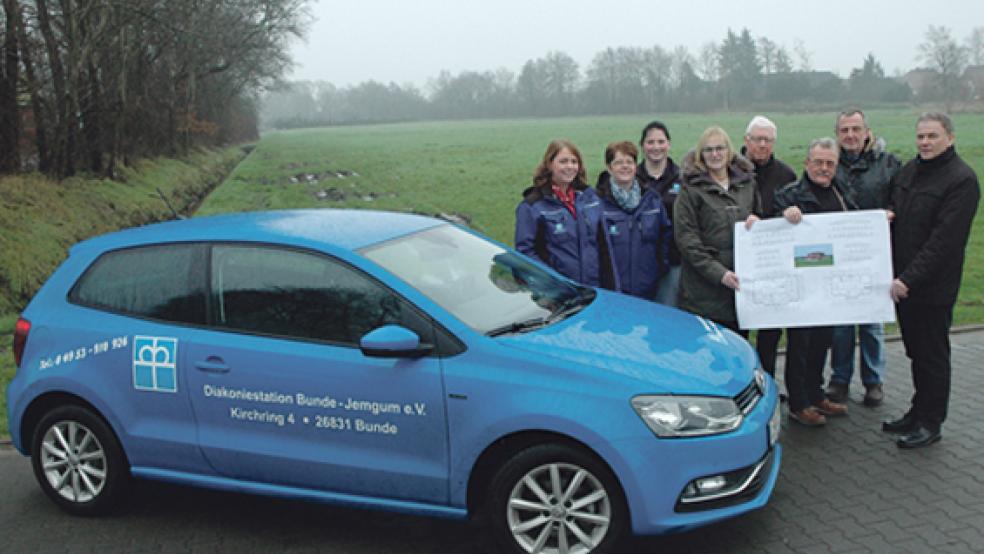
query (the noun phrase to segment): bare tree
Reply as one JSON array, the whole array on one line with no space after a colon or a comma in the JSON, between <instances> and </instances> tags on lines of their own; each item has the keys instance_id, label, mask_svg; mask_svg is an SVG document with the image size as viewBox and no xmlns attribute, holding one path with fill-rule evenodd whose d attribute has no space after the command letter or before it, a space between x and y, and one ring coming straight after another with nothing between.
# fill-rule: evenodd
<instances>
[{"instance_id":1,"label":"bare tree","mask_svg":"<svg viewBox=\"0 0 984 554\"><path fill-rule=\"evenodd\" d=\"M548 114L557 115L569 113L574 105L574 97L580 83L580 75L577 63L572 57L562 51L550 51L543 59L543 82L549 103Z\"/></svg>"},{"instance_id":2,"label":"bare tree","mask_svg":"<svg viewBox=\"0 0 984 554\"><path fill-rule=\"evenodd\" d=\"M708 41L702 45L694 67L700 78L706 81L717 81L720 75L718 45L712 41Z\"/></svg>"},{"instance_id":3,"label":"bare tree","mask_svg":"<svg viewBox=\"0 0 984 554\"><path fill-rule=\"evenodd\" d=\"M787 74L793 72L793 67L790 55L784 46L779 46L776 52L775 59L775 73L780 74Z\"/></svg>"},{"instance_id":4,"label":"bare tree","mask_svg":"<svg viewBox=\"0 0 984 554\"><path fill-rule=\"evenodd\" d=\"M958 44L947 27L930 25L925 35L925 41L919 45L919 59L940 76L938 82L942 99L946 110L950 111L954 102L960 99L964 89L961 76L967 64L968 54L966 48Z\"/></svg>"},{"instance_id":5,"label":"bare tree","mask_svg":"<svg viewBox=\"0 0 984 554\"><path fill-rule=\"evenodd\" d=\"M803 40L797 38L794 42L794 50L798 63L798 70L804 72L811 72L814 70L813 61L813 53L808 50L807 49Z\"/></svg>"},{"instance_id":6,"label":"bare tree","mask_svg":"<svg viewBox=\"0 0 984 554\"><path fill-rule=\"evenodd\" d=\"M17 31L20 7L16 0L3 0L2 34L0 34L0 172L16 171L20 166L19 144L20 136L20 114L18 102L19 64L19 49Z\"/></svg>"},{"instance_id":7,"label":"bare tree","mask_svg":"<svg viewBox=\"0 0 984 554\"><path fill-rule=\"evenodd\" d=\"M302 34L307 21L306 0L108 0L3 0L4 78L12 70L24 70L10 82L29 97L34 123L39 170L59 176L71 175L79 169L113 176L119 163L131 157L179 153L191 147L245 140L257 136L254 99L259 91L277 80L290 65L287 38ZM15 90L14 111L19 110ZM4 119L4 130L13 128Z\"/></svg>"},{"instance_id":8,"label":"bare tree","mask_svg":"<svg viewBox=\"0 0 984 554\"><path fill-rule=\"evenodd\" d=\"M757 40L758 46L758 55L762 65L763 73L768 75L769 74L775 73L776 61L776 55L778 48L776 44L766 37L761 37Z\"/></svg>"},{"instance_id":9,"label":"bare tree","mask_svg":"<svg viewBox=\"0 0 984 554\"><path fill-rule=\"evenodd\" d=\"M684 80L685 74L692 71L695 61L694 57L685 46L680 45L674 48L670 56L671 60L671 77L669 82L672 87L678 88ZM687 69L683 69L686 64Z\"/></svg>"},{"instance_id":10,"label":"bare tree","mask_svg":"<svg viewBox=\"0 0 984 554\"><path fill-rule=\"evenodd\" d=\"M984 27L975 27L968 37L966 46L968 51L969 63L978 66L984 65Z\"/></svg>"},{"instance_id":11,"label":"bare tree","mask_svg":"<svg viewBox=\"0 0 984 554\"><path fill-rule=\"evenodd\" d=\"M655 111L660 109L660 105L670 88L673 77L673 55L656 45L641 52L641 76L643 91L643 100L642 111Z\"/></svg>"}]
</instances>

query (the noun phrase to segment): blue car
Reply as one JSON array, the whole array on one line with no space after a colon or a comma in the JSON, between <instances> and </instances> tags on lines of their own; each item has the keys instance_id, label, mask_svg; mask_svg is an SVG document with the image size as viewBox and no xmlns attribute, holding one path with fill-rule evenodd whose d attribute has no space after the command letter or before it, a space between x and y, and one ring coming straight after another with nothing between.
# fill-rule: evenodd
<instances>
[{"instance_id":1,"label":"blue car","mask_svg":"<svg viewBox=\"0 0 984 554\"><path fill-rule=\"evenodd\" d=\"M649 302L576 284L506 247L447 222L415 215L352 210L310 210L235 214L156 224L101 236L76 244L15 324L14 351L18 370L7 391L11 438L18 451L29 456L40 487L60 508L79 515L99 514L116 507L134 478L452 518L478 517L506 552L612 552L628 533L655 534L685 530L742 514L765 505L775 485L781 457L777 389L744 339L706 320Z\"/></svg>"}]
</instances>

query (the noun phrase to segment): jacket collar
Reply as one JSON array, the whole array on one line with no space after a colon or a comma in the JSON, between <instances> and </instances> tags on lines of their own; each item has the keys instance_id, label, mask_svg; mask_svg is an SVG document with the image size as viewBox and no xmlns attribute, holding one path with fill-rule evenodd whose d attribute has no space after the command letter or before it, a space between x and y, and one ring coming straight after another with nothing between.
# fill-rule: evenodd
<instances>
[{"instance_id":1,"label":"jacket collar","mask_svg":"<svg viewBox=\"0 0 984 554\"><path fill-rule=\"evenodd\" d=\"M526 188L523 192L524 199L527 203L532 204L542 199L550 199L560 202L553 193L551 182L543 185L536 185ZM582 192L588 188L585 183L575 180L571 185L576 192Z\"/></svg>"},{"instance_id":2,"label":"jacket collar","mask_svg":"<svg viewBox=\"0 0 984 554\"><path fill-rule=\"evenodd\" d=\"M955 145L950 145L945 151L935 158L928 160L923 160L918 154L916 158L917 169L921 170L929 170L940 166L953 159L956 155Z\"/></svg>"},{"instance_id":3,"label":"jacket collar","mask_svg":"<svg viewBox=\"0 0 984 554\"><path fill-rule=\"evenodd\" d=\"M704 185L708 186L714 184L707 172L702 172L696 165L696 154L694 150L690 150L684 158L682 164L681 173L684 183L688 185ZM747 182L754 181L754 172L755 166L751 161L737 152L728 168L732 186L741 186Z\"/></svg>"},{"instance_id":4,"label":"jacket collar","mask_svg":"<svg viewBox=\"0 0 984 554\"><path fill-rule=\"evenodd\" d=\"M753 163L755 170L767 168L773 165L775 160L775 156L773 152L768 159L765 163L760 164L751 159L747 157L747 147L743 145L740 149L740 154Z\"/></svg>"}]
</instances>

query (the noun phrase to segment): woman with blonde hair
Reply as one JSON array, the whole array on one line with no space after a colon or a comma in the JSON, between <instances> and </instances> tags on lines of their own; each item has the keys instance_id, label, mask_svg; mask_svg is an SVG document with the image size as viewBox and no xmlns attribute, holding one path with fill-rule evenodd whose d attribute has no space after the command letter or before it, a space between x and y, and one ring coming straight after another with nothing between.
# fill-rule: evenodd
<instances>
[{"instance_id":1,"label":"woman with blonde hair","mask_svg":"<svg viewBox=\"0 0 984 554\"><path fill-rule=\"evenodd\" d=\"M734 223L744 221L748 225L757 219L761 209L754 178L754 164L736 152L728 135L721 127L713 126L703 131L694 150L687 154L682 165L682 191L675 205L673 220L675 239L681 253L682 265L679 299L679 307L716 322L746 336L738 327L734 293L739 287L738 277L734 272Z\"/></svg>"}]
</instances>

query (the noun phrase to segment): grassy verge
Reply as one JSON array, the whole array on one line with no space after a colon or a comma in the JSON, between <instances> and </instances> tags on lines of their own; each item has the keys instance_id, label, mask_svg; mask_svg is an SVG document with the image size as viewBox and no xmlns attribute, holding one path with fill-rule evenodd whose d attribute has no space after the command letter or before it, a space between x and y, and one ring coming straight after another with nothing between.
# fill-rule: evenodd
<instances>
[{"instance_id":1,"label":"grassy verge","mask_svg":"<svg viewBox=\"0 0 984 554\"><path fill-rule=\"evenodd\" d=\"M13 330L13 326L11 323L11 330L3 330L3 335L0 335L0 384L4 384L0 391L0 440L5 440L10 438L10 434L7 430L7 385L14 376L14 358L10 351L10 344L13 339L11 334Z\"/></svg>"},{"instance_id":2,"label":"grassy verge","mask_svg":"<svg viewBox=\"0 0 984 554\"><path fill-rule=\"evenodd\" d=\"M187 213L193 210L210 191L221 183L247 152L242 146L219 150L202 151L182 159L160 159L143 161L125 170L121 181L76 177L58 183L35 174L0 177L0 325L0 438L7 437L6 386L14 372L12 356L10 352L11 336L16 316L66 255L68 247L82 239L118 229L172 218L172 213L156 192L159 188L178 212Z\"/></svg>"},{"instance_id":3,"label":"grassy verge","mask_svg":"<svg viewBox=\"0 0 984 554\"><path fill-rule=\"evenodd\" d=\"M12 340L12 334L16 316L9 315L5 316L0 316L0 386L0 421L0 440L4 440L9 439L8 425L6 403L6 384L10 382L14 375L14 362L13 357L10 351Z\"/></svg>"},{"instance_id":4,"label":"grassy verge","mask_svg":"<svg viewBox=\"0 0 984 554\"><path fill-rule=\"evenodd\" d=\"M180 160L168 159L147 160L125 170L121 181L76 177L58 182L33 174L0 178L0 249L4 254L0 271L0 314L17 311L23 307L46 278L64 258L68 247L82 239L118 229L172 218L172 213L156 192L159 188L179 212L186 212L198 204L204 196L221 182L244 155L243 148L236 147L218 151L204 151Z\"/></svg>"}]
</instances>

